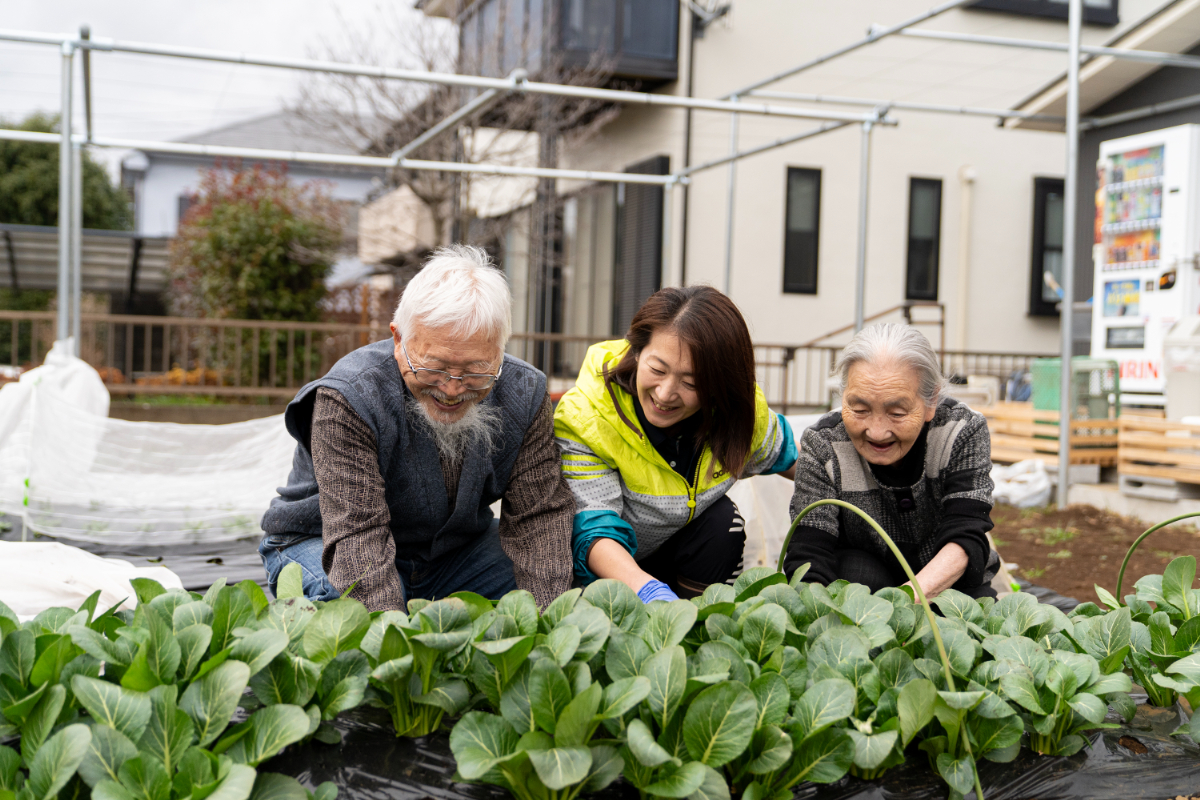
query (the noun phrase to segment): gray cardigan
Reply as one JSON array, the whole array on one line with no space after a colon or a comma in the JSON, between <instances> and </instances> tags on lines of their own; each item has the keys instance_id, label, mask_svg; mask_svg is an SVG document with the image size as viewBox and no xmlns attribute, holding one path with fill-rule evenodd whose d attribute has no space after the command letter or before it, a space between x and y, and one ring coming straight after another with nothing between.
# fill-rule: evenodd
<instances>
[{"instance_id":1,"label":"gray cardigan","mask_svg":"<svg viewBox=\"0 0 1200 800\"><path fill-rule=\"evenodd\" d=\"M892 537L915 573L920 570L950 541L961 545L969 557L967 570L954 588L972 588L991 581L999 568L999 557L990 547L986 534L993 526L990 518L993 484L990 477L990 437L984 417L948 397L941 402L923 434L923 468L913 484L906 486L882 486L869 464L856 452L838 410L827 414L803 434L790 512L793 520L809 503L828 498L842 499L864 510ZM890 564L897 563L889 548L863 519L851 511L824 505L807 514L794 535L785 560L785 570L789 575L804 562L811 565L804 579L827 584L836 579L837 549L863 550ZM905 458L920 456L916 446Z\"/></svg>"}]
</instances>

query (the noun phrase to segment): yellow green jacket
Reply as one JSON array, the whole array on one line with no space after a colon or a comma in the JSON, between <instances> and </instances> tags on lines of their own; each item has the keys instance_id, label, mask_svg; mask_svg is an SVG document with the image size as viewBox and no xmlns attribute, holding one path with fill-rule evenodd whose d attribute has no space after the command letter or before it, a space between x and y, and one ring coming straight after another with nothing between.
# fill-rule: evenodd
<instances>
[{"instance_id":1,"label":"yellow green jacket","mask_svg":"<svg viewBox=\"0 0 1200 800\"><path fill-rule=\"evenodd\" d=\"M554 430L562 455L562 467L577 504L572 536L575 572L585 583L596 579L585 563L592 544L599 538L614 538L639 560L648 557L673 535L730 490L737 477L717 461L706 444L698 460L695 474L685 479L666 462L645 436L634 408L635 398L622 388L604 383L604 366L614 368L629 346L624 339L599 343L589 348L574 388L563 396L555 409ZM770 411L761 389L756 386L756 410L751 457L741 476L776 473L790 468L798 456L791 429L785 418Z\"/></svg>"}]
</instances>

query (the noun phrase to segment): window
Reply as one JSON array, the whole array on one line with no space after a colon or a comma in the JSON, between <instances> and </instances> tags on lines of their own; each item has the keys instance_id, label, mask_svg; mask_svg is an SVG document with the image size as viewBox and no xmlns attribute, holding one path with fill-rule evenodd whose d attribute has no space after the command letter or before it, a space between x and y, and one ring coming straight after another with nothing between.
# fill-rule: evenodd
<instances>
[{"instance_id":1,"label":"window","mask_svg":"<svg viewBox=\"0 0 1200 800\"><path fill-rule=\"evenodd\" d=\"M1063 260L1063 233L1064 183L1062 179L1052 178L1034 178L1034 209L1031 269L1031 285L1029 314L1035 316L1057 316Z\"/></svg>"},{"instance_id":2,"label":"window","mask_svg":"<svg viewBox=\"0 0 1200 800\"><path fill-rule=\"evenodd\" d=\"M784 293L817 294L821 170L789 167L787 171L784 258Z\"/></svg>"},{"instance_id":3,"label":"window","mask_svg":"<svg viewBox=\"0 0 1200 800\"><path fill-rule=\"evenodd\" d=\"M1026 15L1066 19L1068 15L1068 0L978 0L969 7ZM1083 0L1083 17L1085 23L1109 26L1113 26L1119 23L1118 4L1119 0Z\"/></svg>"},{"instance_id":4,"label":"window","mask_svg":"<svg viewBox=\"0 0 1200 800\"><path fill-rule=\"evenodd\" d=\"M940 247L940 230L942 181L937 179L911 178L910 183L906 283L906 299L936 301L938 297L938 282Z\"/></svg>"},{"instance_id":5,"label":"window","mask_svg":"<svg viewBox=\"0 0 1200 800\"><path fill-rule=\"evenodd\" d=\"M187 213L197 200L196 194L180 194L177 200L177 223L182 223Z\"/></svg>"},{"instance_id":6,"label":"window","mask_svg":"<svg viewBox=\"0 0 1200 800\"><path fill-rule=\"evenodd\" d=\"M615 335L625 335L634 315L642 305L661 285L662 257L663 187L658 185L630 183L618 183L616 195L616 222L615 229L616 249L613 272L612 330ZM625 172L643 174L666 175L670 172L668 156L660 155L630 166Z\"/></svg>"}]
</instances>

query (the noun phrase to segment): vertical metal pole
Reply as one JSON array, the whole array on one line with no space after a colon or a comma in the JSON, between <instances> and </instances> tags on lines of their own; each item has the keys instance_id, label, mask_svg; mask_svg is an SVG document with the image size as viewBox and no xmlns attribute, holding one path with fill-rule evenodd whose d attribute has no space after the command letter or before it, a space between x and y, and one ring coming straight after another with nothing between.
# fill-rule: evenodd
<instances>
[{"instance_id":1,"label":"vertical metal pole","mask_svg":"<svg viewBox=\"0 0 1200 800\"><path fill-rule=\"evenodd\" d=\"M856 333L862 329L864 325L866 254L867 250L867 234L871 135L873 127L873 122L862 122L860 165L859 210L856 273L854 329Z\"/></svg>"},{"instance_id":2,"label":"vertical metal pole","mask_svg":"<svg viewBox=\"0 0 1200 800\"><path fill-rule=\"evenodd\" d=\"M1063 257L1061 284L1063 291L1060 314L1061 351L1060 378L1059 461L1056 503L1059 508L1065 508L1069 501L1070 469L1070 437L1072 412L1071 393L1073 378L1071 361L1073 350L1073 313L1077 215L1079 115L1079 74L1080 44L1083 0L1069 0L1069 50L1066 123L1066 170L1064 186Z\"/></svg>"},{"instance_id":3,"label":"vertical metal pole","mask_svg":"<svg viewBox=\"0 0 1200 800\"><path fill-rule=\"evenodd\" d=\"M672 199L674 189L677 184L673 183L663 186L661 242L661 263L660 286L672 286L677 284L676 275L671 255Z\"/></svg>"},{"instance_id":4,"label":"vertical metal pole","mask_svg":"<svg viewBox=\"0 0 1200 800\"><path fill-rule=\"evenodd\" d=\"M81 353L81 299L82 263L82 143L74 143L72 147L72 191L71 204L72 208L71 231L72 254L71 283L71 311L70 328L74 343L74 354L78 357Z\"/></svg>"},{"instance_id":5,"label":"vertical metal pole","mask_svg":"<svg viewBox=\"0 0 1200 800\"><path fill-rule=\"evenodd\" d=\"M724 293L729 296L731 292L734 221L734 212L737 159L730 161L728 170L727 207L726 232L725 265L723 288ZM737 155L739 127L739 113L730 113L730 155ZM734 96L730 99L737 103L739 98Z\"/></svg>"},{"instance_id":6,"label":"vertical metal pole","mask_svg":"<svg viewBox=\"0 0 1200 800\"><path fill-rule=\"evenodd\" d=\"M64 41L61 52L61 89L59 175L57 308L56 340L64 340L69 334L69 312L70 294L69 289L71 246L70 240L72 208L71 197L73 184L71 170L73 163L71 138L73 65L74 45Z\"/></svg>"}]
</instances>

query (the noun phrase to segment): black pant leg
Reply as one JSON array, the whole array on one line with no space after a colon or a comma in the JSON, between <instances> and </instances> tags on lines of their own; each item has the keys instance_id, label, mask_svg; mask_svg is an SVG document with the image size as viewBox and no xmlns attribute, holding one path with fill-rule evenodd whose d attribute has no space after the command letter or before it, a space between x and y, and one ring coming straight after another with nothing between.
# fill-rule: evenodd
<instances>
[{"instance_id":1,"label":"black pant leg","mask_svg":"<svg viewBox=\"0 0 1200 800\"><path fill-rule=\"evenodd\" d=\"M873 554L862 550L852 549L841 549L836 552L838 562L837 571L838 578L867 586L873 593L890 586L898 586L904 583L907 578L902 576L897 581L897 576L890 566Z\"/></svg>"},{"instance_id":2,"label":"black pant leg","mask_svg":"<svg viewBox=\"0 0 1200 800\"><path fill-rule=\"evenodd\" d=\"M681 529L649 557L639 562L641 568L669 586L681 597L691 597L700 595L707 586L716 583L731 583L742 570L742 560L745 544L745 524L733 501L725 495Z\"/></svg>"}]
</instances>

